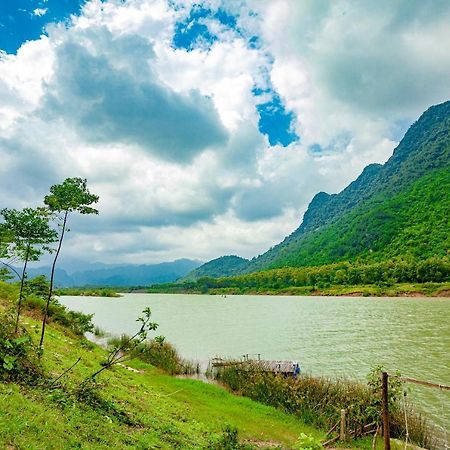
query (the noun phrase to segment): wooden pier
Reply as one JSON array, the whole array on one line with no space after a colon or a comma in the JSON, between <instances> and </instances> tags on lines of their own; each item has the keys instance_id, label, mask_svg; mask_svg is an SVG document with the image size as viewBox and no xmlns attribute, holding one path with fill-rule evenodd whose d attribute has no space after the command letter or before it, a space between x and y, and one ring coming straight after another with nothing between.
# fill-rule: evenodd
<instances>
[{"instance_id":1,"label":"wooden pier","mask_svg":"<svg viewBox=\"0 0 450 450\"><path fill-rule=\"evenodd\" d=\"M213 368L227 367L231 367L235 366L240 368L243 370L249 370L253 368L261 371L274 373L275 374L281 374L287 376L297 376L300 372L300 367L297 361L275 360L250 359L248 355L244 355L244 360L228 360L220 358L216 358L212 359L211 364Z\"/></svg>"}]
</instances>

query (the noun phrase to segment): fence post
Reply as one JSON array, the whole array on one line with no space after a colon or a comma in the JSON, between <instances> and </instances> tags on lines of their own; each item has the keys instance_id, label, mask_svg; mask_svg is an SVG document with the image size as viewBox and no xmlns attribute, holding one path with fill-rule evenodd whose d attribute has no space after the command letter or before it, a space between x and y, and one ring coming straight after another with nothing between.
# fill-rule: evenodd
<instances>
[{"instance_id":1,"label":"fence post","mask_svg":"<svg viewBox=\"0 0 450 450\"><path fill-rule=\"evenodd\" d=\"M345 409L341 409L341 413L340 430L340 440L343 441L344 441L346 437L345 434L345 428L346 420L345 422L346 413Z\"/></svg>"},{"instance_id":2,"label":"fence post","mask_svg":"<svg viewBox=\"0 0 450 450\"><path fill-rule=\"evenodd\" d=\"M388 397L388 372L382 372L382 396L383 418L383 425L384 447L385 450L391 450L390 443L390 431L389 420Z\"/></svg>"}]
</instances>

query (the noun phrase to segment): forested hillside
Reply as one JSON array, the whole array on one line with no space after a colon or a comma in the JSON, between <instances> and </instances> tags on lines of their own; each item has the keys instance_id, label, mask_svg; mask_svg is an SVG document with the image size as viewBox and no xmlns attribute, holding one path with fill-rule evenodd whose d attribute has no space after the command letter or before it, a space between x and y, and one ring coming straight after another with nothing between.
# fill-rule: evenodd
<instances>
[{"instance_id":1,"label":"forested hillside","mask_svg":"<svg viewBox=\"0 0 450 450\"><path fill-rule=\"evenodd\" d=\"M284 266L307 266L359 259L370 261L378 261L388 259L394 256L423 259L447 254L449 247L448 218L450 214L450 181L449 174L450 152L450 101L428 109L410 128L390 158L384 165L374 164L367 166L359 177L340 193L331 195L321 192L314 197L305 214L301 226L281 243L249 263L242 272L247 273Z\"/></svg>"},{"instance_id":2,"label":"forested hillside","mask_svg":"<svg viewBox=\"0 0 450 450\"><path fill-rule=\"evenodd\" d=\"M208 276L209 277L232 276L241 272L248 264L249 260L233 255L229 255L227 256L223 256L216 259L212 260L193 270L179 280L180 281L189 281L196 280L202 277Z\"/></svg>"}]
</instances>

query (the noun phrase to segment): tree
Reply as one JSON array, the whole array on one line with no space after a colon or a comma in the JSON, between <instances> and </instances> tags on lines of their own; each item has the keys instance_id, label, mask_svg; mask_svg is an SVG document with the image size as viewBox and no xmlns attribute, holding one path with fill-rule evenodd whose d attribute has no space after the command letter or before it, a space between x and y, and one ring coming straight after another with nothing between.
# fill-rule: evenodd
<instances>
[{"instance_id":1,"label":"tree","mask_svg":"<svg viewBox=\"0 0 450 450\"><path fill-rule=\"evenodd\" d=\"M39 346L42 350L45 332L45 328L49 307L53 292L54 278L56 263L61 250L62 244L66 231L70 231L67 227L68 219L71 213L77 212L84 215L89 214L98 214L98 210L90 206L91 205L98 202L99 196L90 193L87 187L87 180L80 178L68 178L61 184L51 186L49 195L45 196L44 202L57 219L60 230L58 244L52 264L50 279L50 286L43 318L40 342Z\"/></svg>"},{"instance_id":2,"label":"tree","mask_svg":"<svg viewBox=\"0 0 450 450\"><path fill-rule=\"evenodd\" d=\"M29 261L37 261L42 254L46 250L50 251L47 245L57 240L57 233L50 227L49 222L50 215L47 209L41 207L36 209L30 208L25 208L21 211L13 209L2 209L0 213L3 217L4 221L2 225L3 235L2 251L4 256L16 258L23 261L23 265L21 274L14 270L19 277L20 283L20 287L15 326L15 332L17 333L24 291L24 285L26 278L26 270ZM5 264L11 268L11 264Z\"/></svg>"}]
</instances>

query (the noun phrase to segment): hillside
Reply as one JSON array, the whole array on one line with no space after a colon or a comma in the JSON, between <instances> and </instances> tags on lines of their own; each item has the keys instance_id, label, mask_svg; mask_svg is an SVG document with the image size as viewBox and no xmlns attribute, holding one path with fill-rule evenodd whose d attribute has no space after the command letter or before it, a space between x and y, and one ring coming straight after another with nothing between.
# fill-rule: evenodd
<instances>
[{"instance_id":1,"label":"hillside","mask_svg":"<svg viewBox=\"0 0 450 450\"><path fill-rule=\"evenodd\" d=\"M249 261L246 259L232 255L227 256L223 256L208 262L190 272L179 280L180 282L197 280L202 277L209 277L232 276L241 272L247 265Z\"/></svg>"},{"instance_id":2,"label":"hillside","mask_svg":"<svg viewBox=\"0 0 450 450\"><path fill-rule=\"evenodd\" d=\"M234 396L221 387L194 380L176 378L165 374L159 369L140 360L129 361L124 365L104 371L93 385L80 391L83 380L101 367L107 356L107 351L57 323L52 321L47 328L44 354L37 364L42 364L35 381L28 382L24 375L12 380L12 369L0 369L0 447L15 449L54 449L73 448L94 449L157 448L208 448L212 449L233 448L221 446L226 425L238 428L240 438L249 444L254 442L263 443L275 442L286 448L292 447L302 433L322 438L324 433L302 423L297 417L242 397ZM7 318L3 313L15 300L17 293L15 287L0 282L0 363L4 358L4 347ZM29 311L30 315L21 319L22 325L30 332L33 341L39 338L40 324L35 318L39 316L39 311ZM79 362L57 382L53 381L79 359Z\"/></svg>"},{"instance_id":3,"label":"hillside","mask_svg":"<svg viewBox=\"0 0 450 450\"><path fill-rule=\"evenodd\" d=\"M234 270L234 274L241 274L288 266L296 267L321 265L343 261L383 261L393 257L423 259L434 256L441 257L446 255L450 247L448 230L450 179L449 171L450 159L450 101L430 107L409 129L385 165L373 164L366 167L358 178L338 194L318 193L312 200L298 229L280 243L247 264L241 264ZM196 269L197 273L212 277L229 276L229 271L220 270L219 258ZM214 270L208 270L211 263Z\"/></svg>"}]
</instances>

